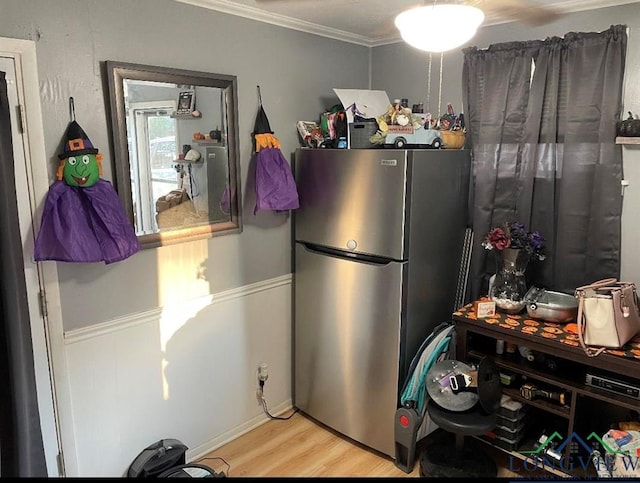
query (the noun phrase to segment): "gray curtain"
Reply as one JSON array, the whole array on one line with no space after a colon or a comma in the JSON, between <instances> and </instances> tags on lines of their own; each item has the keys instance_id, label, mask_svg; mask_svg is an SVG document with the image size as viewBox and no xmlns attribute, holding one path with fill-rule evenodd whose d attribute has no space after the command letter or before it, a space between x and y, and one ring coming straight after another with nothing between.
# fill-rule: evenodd
<instances>
[{"instance_id":1,"label":"gray curtain","mask_svg":"<svg viewBox=\"0 0 640 483\"><path fill-rule=\"evenodd\" d=\"M495 265L489 253L480 244L490 229L508 221L519 221L532 231L539 231L546 240L546 260L530 262L526 273L528 285L571 293L579 286L602 278L618 277L620 271L622 150L615 142L615 124L620 119L627 36L625 25L616 25L601 33L568 33L562 38L554 37L543 40L497 44L483 50L472 47L464 50L463 79L463 100L466 112L467 137L473 160L473 181L470 213L474 235L469 280L469 296L471 300L487 293L488 279L495 271Z\"/></svg>"},{"instance_id":2,"label":"gray curtain","mask_svg":"<svg viewBox=\"0 0 640 483\"><path fill-rule=\"evenodd\" d=\"M23 255L18 217L9 106L5 73L0 71L0 254L0 360L0 376L2 381L0 392L0 477L46 477L47 474L36 392L33 354L23 261Z\"/></svg>"}]
</instances>

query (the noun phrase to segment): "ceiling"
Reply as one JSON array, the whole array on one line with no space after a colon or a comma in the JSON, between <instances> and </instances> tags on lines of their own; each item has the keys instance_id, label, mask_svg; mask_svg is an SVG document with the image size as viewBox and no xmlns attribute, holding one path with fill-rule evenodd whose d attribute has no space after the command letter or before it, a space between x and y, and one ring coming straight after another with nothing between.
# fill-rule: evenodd
<instances>
[{"instance_id":1,"label":"ceiling","mask_svg":"<svg viewBox=\"0 0 640 483\"><path fill-rule=\"evenodd\" d=\"M411 0L215 0L176 0L181 2L248 18L259 21L371 47L396 42L401 39L393 23L395 15L411 7L422 5L426 2ZM523 24L535 24L539 12L544 18L538 24L549 20L543 15L549 13L561 14L605 7L639 2L640 0L463 0L480 8L485 12L484 26L516 21L510 12ZM448 3L462 2L455 0Z\"/></svg>"}]
</instances>

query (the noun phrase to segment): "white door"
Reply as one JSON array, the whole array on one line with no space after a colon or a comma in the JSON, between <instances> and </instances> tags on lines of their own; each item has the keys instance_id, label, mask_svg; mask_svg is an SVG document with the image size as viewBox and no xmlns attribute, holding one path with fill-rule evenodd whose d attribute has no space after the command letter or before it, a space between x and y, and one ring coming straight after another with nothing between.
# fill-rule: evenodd
<instances>
[{"instance_id":1,"label":"white door","mask_svg":"<svg viewBox=\"0 0 640 483\"><path fill-rule=\"evenodd\" d=\"M18 211L23 248L23 259L31 326L38 403L48 475L53 477L63 475L62 460L58 461L58 455L61 454L55 404L54 387L51 368L50 349L46 316L41 309L41 296L44 296L44 283L37 263L33 261L35 207L31 169L27 154L29 141L25 120L23 80L19 56L5 56L2 40L0 38L0 71L5 72L6 76L10 109L16 191L18 202Z\"/></svg>"}]
</instances>

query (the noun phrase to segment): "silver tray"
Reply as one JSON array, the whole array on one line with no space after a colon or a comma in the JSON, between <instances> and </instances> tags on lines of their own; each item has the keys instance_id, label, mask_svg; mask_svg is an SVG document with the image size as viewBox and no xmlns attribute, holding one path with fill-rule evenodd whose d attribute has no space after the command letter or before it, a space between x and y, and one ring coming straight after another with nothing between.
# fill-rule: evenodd
<instances>
[{"instance_id":1,"label":"silver tray","mask_svg":"<svg viewBox=\"0 0 640 483\"><path fill-rule=\"evenodd\" d=\"M551 291L544 289L533 287L526 293L524 299L526 303L526 307L529 317L544 320L549 322L562 323L575 322L577 316L578 306L578 301L575 296L560 292Z\"/></svg>"}]
</instances>

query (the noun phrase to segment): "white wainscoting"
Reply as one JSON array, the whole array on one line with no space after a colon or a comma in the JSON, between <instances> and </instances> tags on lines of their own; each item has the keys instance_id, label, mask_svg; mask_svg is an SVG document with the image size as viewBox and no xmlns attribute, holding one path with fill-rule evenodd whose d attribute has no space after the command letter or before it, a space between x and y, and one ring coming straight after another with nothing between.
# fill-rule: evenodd
<instances>
[{"instance_id":1,"label":"white wainscoting","mask_svg":"<svg viewBox=\"0 0 640 483\"><path fill-rule=\"evenodd\" d=\"M187 460L193 461L268 420L256 395L258 366L262 361L268 364L269 377L265 386L265 394L271 414L281 413L292 407L291 363L292 346L291 321L291 274L281 277L180 304L65 333L65 345L73 418L75 448L64 448L65 453L73 450L78 463L77 473L66 476L103 477L119 477L124 475L133 459L147 446L161 439L172 438L180 440L188 447Z\"/></svg>"}]
</instances>

